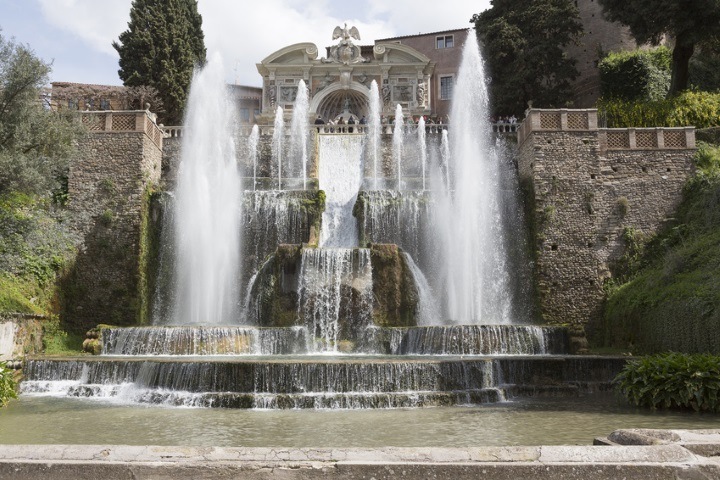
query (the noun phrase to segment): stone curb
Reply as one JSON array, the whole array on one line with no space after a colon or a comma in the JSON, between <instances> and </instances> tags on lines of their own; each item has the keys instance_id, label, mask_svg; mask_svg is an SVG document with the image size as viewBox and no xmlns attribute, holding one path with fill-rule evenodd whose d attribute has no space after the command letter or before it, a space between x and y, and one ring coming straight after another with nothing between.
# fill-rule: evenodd
<instances>
[{"instance_id":1,"label":"stone curb","mask_svg":"<svg viewBox=\"0 0 720 480\"><path fill-rule=\"evenodd\" d=\"M536 479L594 479L617 478L650 479L670 478L683 479L705 479L720 478L720 458L697 455L680 445L613 446L546 446L524 447L433 448L332 449L328 448L283 449L277 448L67 445L0 445L0 479L22 480L45 477L55 479L155 479L168 478L329 479L451 478L461 480L474 478L493 479L531 478Z\"/></svg>"}]
</instances>

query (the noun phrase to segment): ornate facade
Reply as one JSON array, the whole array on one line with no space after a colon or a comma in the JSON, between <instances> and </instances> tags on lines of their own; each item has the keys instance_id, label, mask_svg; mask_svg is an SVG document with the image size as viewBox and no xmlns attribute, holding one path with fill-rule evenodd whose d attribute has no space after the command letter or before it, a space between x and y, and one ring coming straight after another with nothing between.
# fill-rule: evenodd
<instances>
[{"instance_id":1,"label":"ornate facade","mask_svg":"<svg viewBox=\"0 0 720 480\"><path fill-rule=\"evenodd\" d=\"M328 57L318 58L318 47L311 43L298 43L276 51L257 64L257 69L263 79L263 105L261 119L269 120L281 106L288 115L292 108L301 79L307 87L311 114L322 116L325 121L339 116L360 118L368 115L371 84L373 80L377 83L382 104L383 115L389 116L393 114L397 104L401 105L405 113L415 116L431 114L432 91L429 87L435 64L428 56L409 46L395 42L378 42L372 47L356 45L353 40L360 40L360 34L355 27L336 27L332 37L339 42L328 49Z\"/></svg>"}]
</instances>

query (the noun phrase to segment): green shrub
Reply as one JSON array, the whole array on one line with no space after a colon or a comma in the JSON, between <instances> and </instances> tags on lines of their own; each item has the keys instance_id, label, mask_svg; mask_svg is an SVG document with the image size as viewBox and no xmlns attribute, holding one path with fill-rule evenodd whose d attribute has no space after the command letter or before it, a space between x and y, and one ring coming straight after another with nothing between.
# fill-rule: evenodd
<instances>
[{"instance_id":1,"label":"green shrub","mask_svg":"<svg viewBox=\"0 0 720 480\"><path fill-rule=\"evenodd\" d=\"M686 91L676 97L651 101L639 100L627 100L605 97L599 100L597 104L601 117L605 118L608 128L649 127L671 127L694 126L698 128L708 128L720 126L720 93Z\"/></svg>"},{"instance_id":2,"label":"green shrub","mask_svg":"<svg viewBox=\"0 0 720 480\"><path fill-rule=\"evenodd\" d=\"M671 73L671 51L666 47L660 47L653 50L645 50L625 51L608 54L598 65L600 75L601 95L606 98L615 98L627 100L659 100L665 97L669 89Z\"/></svg>"},{"instance_id":3,"label":"green shrub","mask_svg":"<svg viewBox=\"0 0 720 480\"><path fill-rule=\"evenodd\" d=\"M8 403L10 399L17 398L16 389L16 383L13 376L13 371L7 368L6 364L4 362L0 362L0 407L4 407Z\"/></svg>"},{"instance_id":4,"label":"green shrub","mask_svg":"<svg viewBox=\"0 0 720 480\"><path fill-rule=\"evenodd\" d=\"M631 404L654 409L661 408L665 409L672 408L692 409L697 411L720 412L720 357L707 354L695 354L667 353L642 358L628 362L621 373L616 377L615 382L621 392Z\"/></svg>"}]
</instances>

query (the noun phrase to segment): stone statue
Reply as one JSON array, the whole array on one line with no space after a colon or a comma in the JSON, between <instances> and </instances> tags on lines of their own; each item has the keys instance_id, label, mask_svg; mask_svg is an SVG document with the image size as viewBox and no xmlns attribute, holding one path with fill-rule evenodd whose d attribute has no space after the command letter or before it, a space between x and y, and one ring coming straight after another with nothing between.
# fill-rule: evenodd
<instances>
[{"instance_id":1,"label":"stone statue","mask_svg":"<svg viewBox=\"0 0 720 480\"><path fill-rule=\"evenodd\" d=\"M368 61L360 55L360 48L353 43L352 39L360 40L360 35L358 29L354 26L348 29L346 23L344 27L336 26L334 30L332 40L340 39L338 44L330 48L330 58L322 61L328 63L340 63L347 64L364 62Z\"/></svg>"}]
</instances>

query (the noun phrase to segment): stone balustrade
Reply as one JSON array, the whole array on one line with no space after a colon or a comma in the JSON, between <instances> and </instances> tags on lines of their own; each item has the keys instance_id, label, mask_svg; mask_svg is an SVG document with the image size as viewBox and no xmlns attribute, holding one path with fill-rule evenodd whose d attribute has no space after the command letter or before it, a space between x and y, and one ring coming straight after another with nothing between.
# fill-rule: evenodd
<instances>
[{"instance_id":1,"label":"stone balustrade","mask_svg":"<svg viewBox=\"0 0 720 480\"><path fill-rule=\"evenodd\" d=\"M316 131L323 134L366 134L369 130L369 125L355 124L350 125L346 124L339 125L333 124L312 124L308 127L311 132ZM184 136L185 126L160 126L164 138L180 138ZM425 129L427 134L438 134L448 129L448 124L426 124ZM253 125L246 124L237 126L236 131L240 137L246 137L250 135ZM272 136L275 128L274 125L257 125L258 127L260 136ZM493 126L493 131L500 132L514 132L515 130L511 128L511 124L502 124L498 130L496 125ZM417 132L418 124L407 124L402 127L406 133L410 133ZM393 134L394 126L389 124L381 125L383 134ZM286 135L290 135L289 130L286 130ZM517 123L513 126L517 127Z\"/></svg>"},{"instance_id":2,"label":"stone balustrade","mask_svg":"<svg viewBox=\"0 0 720 480\"><path fill-rule=\"evenodd\" d=\"M518 143L522 144L532 132L569 131L567 132L597 131L598 139L598 147L602 150L638 150L671 149L692 149L696 147L694 127L619 128L598 128L598 120L597 109L584 109L580 110L562 109L532 109L527 112L527 116L518 129Z\"/></svg>"},{"instance_id":3,"label":"stone balustrade","mask_svg":"<svg viewBox=\"0 0 720 480\"><path fill-rule=\"evenodd\" d=\"M81 120L84 126L92 133L116 133L143 132L153 141L158 148L162 148L162 138L165 136L163 130L155 123L155 115L145 110L137 110L135 111L89 111L81 112Z\"/></svg>"}]
</instances>

